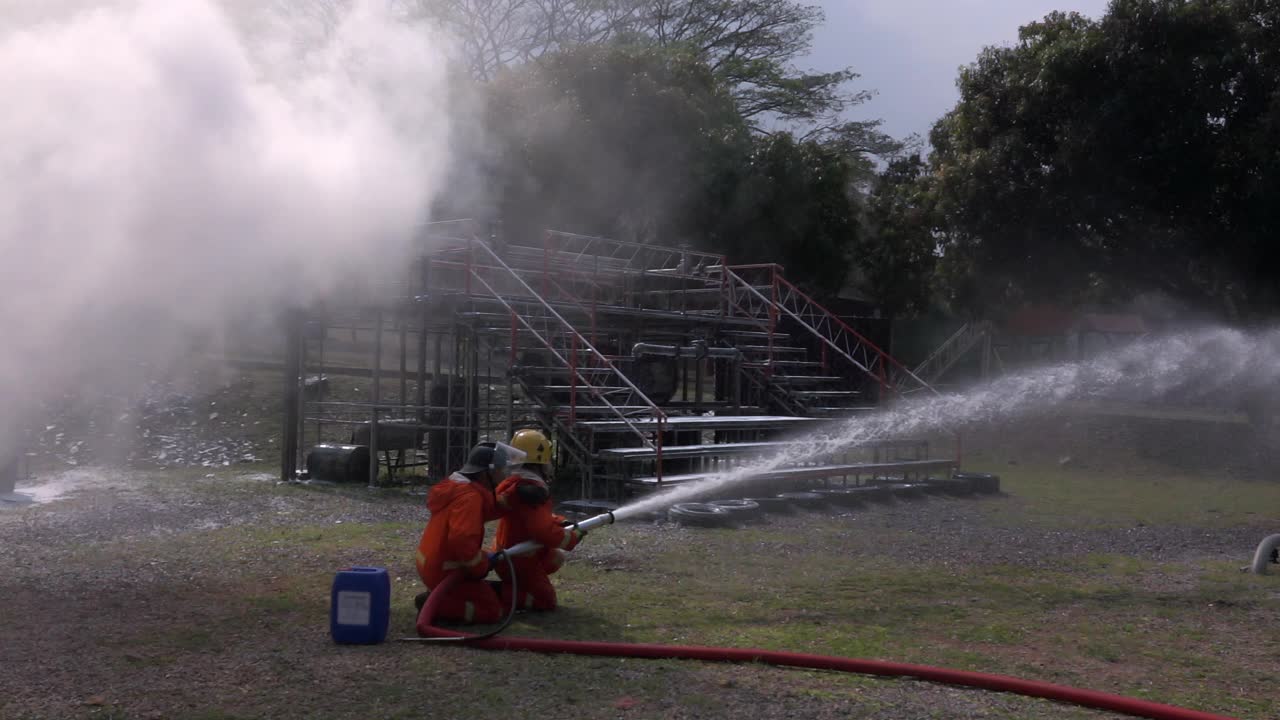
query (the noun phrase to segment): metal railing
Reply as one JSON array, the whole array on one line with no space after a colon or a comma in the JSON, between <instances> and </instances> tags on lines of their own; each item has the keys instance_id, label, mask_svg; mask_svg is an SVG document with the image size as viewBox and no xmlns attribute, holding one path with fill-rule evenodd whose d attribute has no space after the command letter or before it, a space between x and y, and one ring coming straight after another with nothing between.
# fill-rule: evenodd
<instances>
[{"instance_id":1,"label":"metal railing","mask_svg":"<svg viewBox=\"0 0 1280 720\"><path fill-rule=\"evenodd\" d=\"M923 378L927 378L929 382L935 382L952 367L979 342L983 340L990 331L990 324L984 321L965 323L913 370L916 375Z\"/></svg>"},{"instance_id":2,"label":"metal railing","mask_svg":"<svg viewBox=\"0 0 1280 720\"><path fill-rule=\"evenodd\" d=\"M939 394L934 388L905 366L852 328L837 316L783 277L777 265L727 267L724 271L728 282L727 292L730 303L746 307L747 311L766 319L769 329L769 348L773 348L773 341L779 319L785 315L818 340L821 345L878 382L883 390L904 393L920 391ZM748 282L737 271L756 271L767 270L769 296L765 296L754 284Z\"/></svg>"},{"instance_id":3,"label":"metal railing","mask_svg":"<svg viewBox=\"0 0 1280 720\"><path fill-rule=\"evenodd\" d=\"M553 255L571 267L580 267L589 262L603 264L603 268L643 273L703 278L713 268L724 264L724 256L684 248L636 243L548 229L544 236L544 248L549 258Z\"/></svg>"},{"instance_id":4,"label":"metal railing","mask_svg":"<svg viewBox=\"0 0 1280 720\"><path fill-rule=\"evenodd\" d=\"M486 261L484 265L472 265L468 271L473 291L480 288L505 308L511 319L511 356L513 368L517 360L518 327L523 327L541 346L540 351L549 354L569 375L569 430L575 425L579 396L586 397L624 422L645 447L656 451L657 477L661 477L663 427L667 415L608 358L562 316L484 242L474 238L471 251ZM506 280L512 280L524 290L523 298L533 302L521 312L491 282L494 271L504 272ZM638 406L658 423L658 429L652 439L630 421L637 415L622 408ZM599 375L586 372L591 369L606 369L607 385L592 379Z\"/></svg>"},{"instance_id":5,"label":"metal railing","mask_svg":"<svg viewBox=\"0 0 1280 720\"><path fill-rule=\"evenodd\" d=\"M771 349L763 367L758 369L744 364L740 372L748 382L762 397L767 395L794 416L806 413L805 405L796 398L788 388L772 381L774 370L772 347L778 333L777 322L777 311L758 292L750 293L743 291L737 281L730 282L728 270L722 274L722 292L724 303L724 312L733 317L741 317L751 320L756 331L767 333L766 345Z\"/></svg>"}]
</instances>

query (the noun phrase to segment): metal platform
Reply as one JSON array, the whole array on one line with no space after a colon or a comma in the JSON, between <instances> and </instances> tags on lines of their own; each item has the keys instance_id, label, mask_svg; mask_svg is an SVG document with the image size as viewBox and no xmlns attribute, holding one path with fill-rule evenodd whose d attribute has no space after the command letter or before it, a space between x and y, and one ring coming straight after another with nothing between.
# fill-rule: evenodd
<instances>
[{"instance_id":1,"label":"metal platform","mask_svg":"<svg viewBox=\"0 0 1280 720\"><path fill-rule=\"evenodd\" d=\"M664 446L661 451L663 458L667 460L682 458L712 458L729 455L760 454L774 450L782 450L795 444L786 442L745 442L741 443L715 443L696 445L674 446ZM614 448L601 450L596 454L604 460L639 461L657 459L657 448L629 447L630 448Z\"/></svg>"},{"instance_id":2,"label":"metal platform","mask_svg":"<svg viewBox=\"0 0 1280 720\"><path fill-rule=\"evenodd\" d=\"M789 416L749 415L733 415L729 416L678 416L666 418L663 429L672 430L739 430L799 428L821 422L819 418ZM628 424L614 421L590 421L579 423L582 428L596 433L623 432L628 431ZM658 422L654 420L638 420L630 424L642 430L653 431L658 430Z\"/></svg>"},{"instance_id":3,"label":"metal platform","mask_svg":"<svg viewBox=\"0 0 1280 720\"><path fill-rule=\"evenodd\" d=\"M904 478L910 479L927 477L931 473L950 473L956 466L956 461L949 459L926 460L874 463L834 464L792 467L764 472L754 475L752 479L760 481L808 480L841 478L852 479L856 482L867 476L890 474L900 474ZM672 475L661 478L655 476L631 478L626 481L632 488L642 488L647 491L659 490L664 487L691 483L712 478L723 473L711 472L702 472Z\"/></svg>"},{"instance_id":4,"label":"metal platform","mask_svg":"<svg viewBox=\"0 0 1280 720\"><path fill-rule=\"evenodd\" d=\"M415 418L430 478L443 477L461 464L467 449L479 439L506 439L518 427L539 426L554 438L558 478L577 483L582 497L621 500L639 489L695 481L788 446L786 439L832 418L874 411L900 390L933 390L852 327L786 280L777 265L733 266L718 254L550 231L537 238L503 238L468 221L452 221L424 227L422 246L433 248L406 276L387 282L388 301L361 299L345 309L319 309L299 316L285 370L359 373L352 360L366 347L370 395L366 400L331 402L323 389L287 388L283 475L290 479L310 442L332 441L361 423L376 459L380 424L392 418ZM846 450L772 472L766 477L798 480L889 472L929 473L958 465L958 458L930 458L927 445L916 442L897 447L881 442L856 462ZM330 327L343 327L338 365L324 351ZM398 361L388 359L383 336L397 336ZM657 344L676 349L667 356L639 356ZM369 482L378 481L375 462Z\"/></svg>"}]
</instances>

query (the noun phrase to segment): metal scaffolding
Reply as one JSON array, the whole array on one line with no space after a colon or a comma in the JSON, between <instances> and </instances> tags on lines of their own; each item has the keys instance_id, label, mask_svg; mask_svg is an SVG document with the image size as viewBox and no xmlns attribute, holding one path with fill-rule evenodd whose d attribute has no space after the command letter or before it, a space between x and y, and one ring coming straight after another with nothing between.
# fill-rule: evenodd
<instances>
[{"instance_id":1,"label":"metal scaffolding","mask_svg":"<svg viewBox=\"0 0 1280 720\"><path fill-rule=\"evenodd\" d=\"M408 272L356 301L296 311L289 320L282 476L291 480L313 471L315 447L340 446L348 453L368 453L366 482L372 485L425 468L427 479L437 479L460 466L468 448L480 439L507 440L518 427L540 427L554 438L560 482L585 497L615 498L732 467L776 446L780 434L797 423L867 411L885 394L863 392L868 376L883 388L933 389L783 277L777 265L733 266L717 254L552 231L529 243L484 232L468 220L425 226L421 239L425 251ZM330 381L338 377L368 379L369 388L335 393ZM831 465L833 477L857 476L845 458ZM885 467L878 450L864 462Z\"/></svg>"}]
</instances>

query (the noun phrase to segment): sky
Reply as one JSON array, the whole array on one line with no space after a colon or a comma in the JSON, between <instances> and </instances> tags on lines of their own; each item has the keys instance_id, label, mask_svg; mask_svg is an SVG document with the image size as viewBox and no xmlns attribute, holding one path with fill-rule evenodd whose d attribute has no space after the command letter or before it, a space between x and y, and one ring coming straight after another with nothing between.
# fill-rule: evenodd
<instances>
[{"instance_id":1,"label":"sky","mask_svg":"<svg viewBox=\"0 0 1280 720\"><path fill-rule=\"evenodd\" d=\"M809 69L828 71L847 66L860 74L856 87L876 91L877 95L852 113L853 119L883 119L886 133L900 138L916 132L925 138L932 123L953 106L958 98L955 83L959 67L973 61L984 46L1010 44L1017 40L1018 28L1053 11L1074 11L1095 19L1104 13L1109 0L810 0L825 9L826 23L816 31L811 54L799 63Z\"/></svg>"}]
</instances>

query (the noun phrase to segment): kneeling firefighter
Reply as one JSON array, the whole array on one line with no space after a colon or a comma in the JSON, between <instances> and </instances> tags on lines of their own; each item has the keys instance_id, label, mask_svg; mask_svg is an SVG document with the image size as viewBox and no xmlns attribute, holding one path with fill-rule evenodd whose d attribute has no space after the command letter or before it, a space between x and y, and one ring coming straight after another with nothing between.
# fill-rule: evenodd
<instances>
[{"instance_id":1,"label":"kneeling firefighter","mask_svg":"<svg viewBox=\"0 0 1280 720\"><path fill-rule=\"evenodd\" d=\"M416 603L420 610L428 595L449 573L461 573L463 578L441 602L437 615L440 619L458 622L496 623L505 615L497 589L483 580L501 557L496 553L486 553L483 549L485 523L501 516L507 510L496 498L493 490L510 465L523 462L525 453L501 443L483 442L471 449L464 467L432 487L427 502L431 515L420 541L416 555L416 564L420 577L429 590L416 597Z\"/></svg>"},{"instance_id":2,"label":"kneeling firefighter","mask_svg":"<svg viewBox=\"0 0 1280 720\"><path fill-rule=\"evenodd\" d=\"M515 575L518 608L544 611L556 609L556 593L549 577L562 566L567 552L573 549L587 533L554 512L548 482L551 460L551 444L543 433L530 428L516 432L510 444L525 455L524 463L516 465L512 474L499 485L496 492L499 502L508 509L499 522L494 550L498 550L531 540L544 546L532 555L512 558ZM510 607L512 590L507 566L503 564L495 568L503 581L501 590L503 606Z\"/></svg>"}]
</instances>

